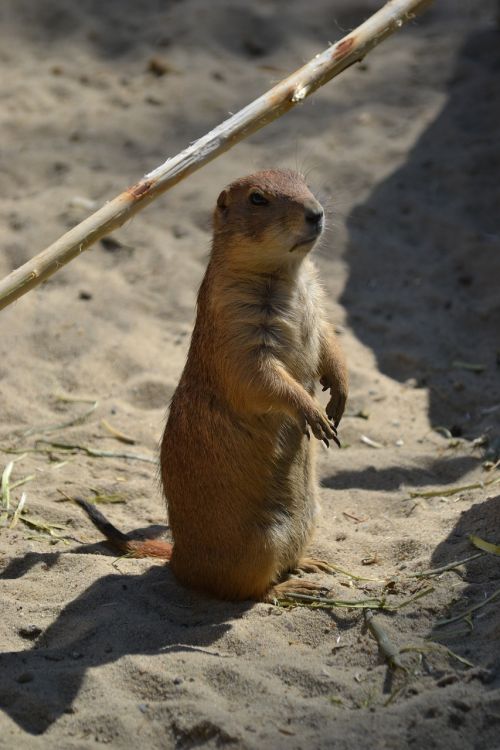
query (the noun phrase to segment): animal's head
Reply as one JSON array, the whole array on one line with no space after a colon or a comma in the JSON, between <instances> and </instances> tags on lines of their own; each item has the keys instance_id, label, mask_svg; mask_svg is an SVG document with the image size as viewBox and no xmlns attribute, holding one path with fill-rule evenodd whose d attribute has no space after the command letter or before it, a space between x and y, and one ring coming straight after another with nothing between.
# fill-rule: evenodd
<instances>
[{"instance_id":1,"label":"animal's head","mask_svg":"<svg viewBox=\"0 0 500 750\"><path fill-rule=\"evenodd\" d=\"M243 266L260 270L298 263L309 252L323 231L324 221L324 210L308 187L303 176L291 170L274 169L260 172L238 179L223 190L219 196L214 214L214 229L215 247L220 246L230 255L227 259Z\"/></svg>"}]
</instances>

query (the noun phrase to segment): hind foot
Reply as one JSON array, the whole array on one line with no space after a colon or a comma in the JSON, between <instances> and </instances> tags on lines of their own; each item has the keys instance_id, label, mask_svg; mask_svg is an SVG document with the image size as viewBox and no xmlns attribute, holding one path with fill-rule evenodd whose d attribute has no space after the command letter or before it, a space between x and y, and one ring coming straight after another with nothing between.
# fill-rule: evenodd
<instances>
[{"instance_id":1,"label":"hind foot","mask_svg":"<svg viewBox=\"0 0 500 750\"><path fill-rule=\"evenodd\" d=\"M315 558L304 557L298 560L295 570L306 573L327 573L332 575L336 572L329 563L323 560L319 560Z\"/></svg>"},{"instance_id":2,"label":"hind foot","mask_svg":"<svg viewBox=\"0 0 500 750\"><path fill-rule=\"evenodd\" d=\"M262 600L268 602L273 602L277 599L284 598L289 594L300 594L317 595L326 593L328 588L319 584L314 583L295 578L292 578L275 585L270 589Z\"/></svg>"}]
</instances>

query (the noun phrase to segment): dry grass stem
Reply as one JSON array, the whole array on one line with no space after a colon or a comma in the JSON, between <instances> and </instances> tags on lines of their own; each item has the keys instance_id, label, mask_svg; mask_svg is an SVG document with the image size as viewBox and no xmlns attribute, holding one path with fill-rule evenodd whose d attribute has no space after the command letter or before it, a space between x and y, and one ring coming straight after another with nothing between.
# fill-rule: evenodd
<instances>
[{"instance_id":1,"label":"dry grass stem","mask_svg":"<svg viewBox=\"0 0 500 750\"><path fill-rule=\"evenodd\" d=\"M34 480L36 478L35 475L29 475L15 482L10 484L10 490L16 489L17 488L29 482Z\"/></svg>"},{"instance_id":2,"label":"dry grass stem","mask_svg":"<svg viewBox=\"0 0 500 750\"><path fill-rule=\"evenodd\" d=\"M7 453L38 453L53 454L58 451L69 451L75 453L83 453L91 457L108 458L115 458L141 461L156 464L157 460L155 457L143 454L123 452L108 451L96 449L83 445L48 441L42 439L37 441L35 448L27 448L17 449L5 447L0 448ZM47 447L38 447L41 445Z\"/></svg>"},{"instance_id":3,"label":"dry grass stem","mask_svg":"<svg viewBox=\"0 0 500 750\"><path fill-rule=\"evenodd\" d=\"M500 556L500 545L494 544L486 541L475 535L470 535L469 539L472 544L479 549L487 553L495 555Z\"/></svg>"},{"instance_id":4,"label":"dry grass stem","mask_svg":"<svg viewBox=\"0 0 500 750\"><path fill-rule=\"evenodd\" d=\"M495 477L483 482L479 481L479 482L454 487L446 489L443 488L439 489L424 491L414 491L408 492L411 498L417 497L426 498L438 497L439 496L446 497L466 491L485 488L486 486L493 485L500 482L500 477Z\"/></svg>"},{"instance_id":5,"label":"dry grass stem","mask_svg":"<svg viewBox=\"0 0 500 750\"><path fill-rule=\"evenodd\" d=\"M500 596L500 589L494 592L494 593L479 604L469 608L460 614L447 619L440 620L436 623L436 627L440 627L464 619L467 621L471 617L473 613L495 600Z\"/></svg>"},{"instance_id":6,"label":"dry grass stem","mask_svg":"<svg viewBox=\"0 0 500 750\"><path fill-rule=\"evenodd\" d=\"M408 574L408 577L413 578L427 578L437 576L445 572L454 570L460 566L484 556L484 552L479 552L460 560L439 567L410 574Z\"/></svg>"},{"instance_id":7,"label":"dry grass stem","mask_svg":"<svg viewBox=\"0 0 500 750\"><path fill-rule=\"evenodd\" d=\"M10 507L10 477L14 465L14 461L10 461L5 467L2 474L1 483L1 500L2 506L4 510L8 511Z\"/></svg>"},{"instance_id":8,"label":"dry grass stem","mask_svg":"<svg viewBox=\"0 0 500 750\"><path fill-rule=\"evenodd\" d=\"M108 422L104 418L101 422L101 426L110 434L115 438L120 441L127 444L133 445L137 443L135 439L121 432L115 428Z\"/></svg>"},{"instance_id":9,"label":"dry grass stem","mask_svg":"<svg viewBox=\"0 0 500 750\"><path fill-rule=\"evenodd\" d=\"M470 668L474 668L476 666L464 657L460 656L443 644L435 644L437 645L421 646L408 646L400 648L400 653L414 652L416 653L425 654L444 650L447 655Z\"/></svg>"},{"instance_id":10,"label":"dry grass stem","mask_svg":"<svg viewBox=\"0 0 500 750\"><path fill-rule=\"evenodd\" d=\"M98 401L93 401L91 408L82 414L60 423L55 423L43 426L34 427L20 434L23 438L35 434L41 434L56 431L81 424L94 412L98 405Z\"/></svg>"},{"instance_id":11,"label":"dry grass stem","mask_svg":"<svg viewBox=\"0 0 500 750\"><path fill-rule=\"evenodd\" d=\"M27 498L25 493L22 494L17 507L12 516L11 524L9 524L9 528L12 529L16 526L22 512L24 508Z\"/></svg>"},{"instance_id":12,"label":"dry grass stem","mask_svg":"<svg viewBox=\"0 0 500 750\"><path fill-rule=\"evenodd\" d=\"M394 605L389 604L386 597L378 597L355 600L343 600L296 593L287 594L284 598L279 600L279 604L289 602L289 600L300 603L305 603L301 606L332 608L365 609L377 609L389 612L396 611L433 592L435 588L429 587L418 592L412 596Z\"/></svg>"}]
</instances>

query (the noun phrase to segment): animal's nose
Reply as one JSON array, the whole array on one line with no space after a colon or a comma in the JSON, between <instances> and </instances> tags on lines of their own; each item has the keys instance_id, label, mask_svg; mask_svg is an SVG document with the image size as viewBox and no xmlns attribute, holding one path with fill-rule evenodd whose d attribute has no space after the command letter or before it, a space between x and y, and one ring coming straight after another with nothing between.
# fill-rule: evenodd
<instances>
[{"instance_id":1,"label":"animal's nose","mask_svg":"<svg viewBox=\"0 0 500 750\"><path fill-rule=\"evenodd\" d=\"M314 206L306 207L305 212L305 218L308 223L316 227L321 225L324 216L324 212L321 206L318 205Z\"/></svg>"}]
</instances>

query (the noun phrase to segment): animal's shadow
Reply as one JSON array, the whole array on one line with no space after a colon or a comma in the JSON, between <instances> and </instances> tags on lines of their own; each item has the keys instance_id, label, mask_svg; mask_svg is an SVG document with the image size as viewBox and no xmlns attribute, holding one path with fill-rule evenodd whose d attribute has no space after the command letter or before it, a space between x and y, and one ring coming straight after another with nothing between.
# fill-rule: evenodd
<instances>
[{"instance_id":1,"label":"animal's shadow","mask_svg":"<svg viewBox=\"0 0 500 750\"><path fill-rule=\"evenodd\" d=\"M135 575L109 574L99 579L62 609L56 620L41 634L31 649L0 654L0 706L26 731L33 734L44 733L64 712L70 712L87 670L119 659L128 654L155 654L196 650L217 655L217 642L231 627L231 621L240 617L253 603L231 603L205 599L179 586L166 565L153 565L147 572ZM21 560L15 560L4 571L2 578L14 578L28 574L34 564L44 563L51 568L64 556L58 553L44 554L31 553Z\"/></svg>"},{"instance_id":2,"label":"animal's shadow","mask_svg":"<svg viewBox=\"0 0 500 750\"><path fill-rule=\"evenodd\" d=\"M402 383L411 377L429 390L429 417L432 424L450 427L453 434L478 435L498 419L498 413L489 412L500 400L497 353L493 344L500 329L500 303L497 284L500 277L500 197L498 131L500 116L500 32L492 29L470 34L461 50L448 89L448 98L441 112L420 137L402 166L374 189L366 202L355 207L347 219L349 238L345 259L350 271L341 300L348 313L348 321L357 337L375 353L379 370ZM459 366L461 362L486 368L481 373Z\"/></svg>"}]
</instances>

